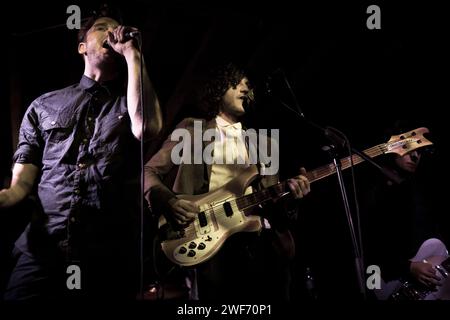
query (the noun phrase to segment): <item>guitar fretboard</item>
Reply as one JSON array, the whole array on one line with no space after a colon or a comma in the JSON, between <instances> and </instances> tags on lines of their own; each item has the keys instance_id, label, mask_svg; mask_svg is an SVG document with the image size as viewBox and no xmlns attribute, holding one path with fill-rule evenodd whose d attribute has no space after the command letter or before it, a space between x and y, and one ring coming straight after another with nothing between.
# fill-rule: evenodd
<instances>
[{"instance_id":1,"label":"guitar fretboard","mask_svg":"<svg viewBox=\"0 0 450 320\"><path fill-rule=\"evenodd\" d=\"M286 181L284 181L268 188L246 195L236 199L236 203L239 209L243 210L260 204L264 202L290 192ZM306 173L306 176L311 183L336 173L336 168L334 164L328 164ZM363 162L366 160L355 154L344 158L340 159L341 165L343 170L351 167L353 161L353 165L355 165ZM363 151L370 159L385 153L387 149L386 144L380 144L378 145Z\"/></svg>"},{"instance_id":2,"label":"guitar fretboard","mask_svg":"<svg viewBox=\"0 0 450 320\"><path fill-rule=\"evenodd\" d=\"M323 166L316 169L306 173L306 175L310 182L316 181L336 173L336 168L334 163ZM355 165L366 161L358 155L354 154L354 155L341 159L341 165L343 170L347 169L351 167L353 160L353 165ZM371 158L378 156L386 152L386 144L380 144L371 148L362 151Z\"/></svg>"},{"instance_id":3,"label":"guitar fretboard","mask_svg":"<svg viewBox=\"0 0 450 320\"><path fill-rule=\"evenodd\" d=\"M274 185L268 188L246 195L236 199L236 203L239 209L242 210L258 205L264 202L277 197L284 193L289 192L286 181L279 183Z\"/></svg>"}]
</instances>

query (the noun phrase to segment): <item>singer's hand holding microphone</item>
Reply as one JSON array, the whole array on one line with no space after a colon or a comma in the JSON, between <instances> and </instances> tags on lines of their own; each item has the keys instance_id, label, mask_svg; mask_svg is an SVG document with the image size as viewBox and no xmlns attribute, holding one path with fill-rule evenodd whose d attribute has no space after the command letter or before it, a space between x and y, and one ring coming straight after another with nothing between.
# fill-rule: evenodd
<instances>
[{"instance_id":1,"label":"singer's hand holding microphone","mask_svg":"<svg viewBox=\"0 0 450 320\"><path fill-rule=\"evenodd\" d=\"M108 36L106 44L119 54L125 55L125 51L130 49L137 50L134 43L134 39L138 38L140 33L138 29L133 27L119 25L119 26L112 31L113 32L108 32Z\"/></svg>"}]
</instances>

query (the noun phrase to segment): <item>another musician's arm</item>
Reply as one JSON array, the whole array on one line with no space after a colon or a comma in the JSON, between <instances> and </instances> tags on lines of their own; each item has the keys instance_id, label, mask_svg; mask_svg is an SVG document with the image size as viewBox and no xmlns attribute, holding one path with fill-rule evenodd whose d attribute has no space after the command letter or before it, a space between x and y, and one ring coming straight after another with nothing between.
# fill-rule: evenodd
<instances>
[{"instance_id":1,"label":"another musician's arm","mask_svg":"<svg viewBox=\"0 0 450 320\"><path fill-rule=\"evenodd\" d=\"M0 190L0 208L5 207L9 207L14 205L23 200L27 195L31 193L33 186L38 175L39 169L36 165L28 163L15 163L13 169L13 175L11 185L10 187L6 189Z\"/></svg>"},{"instance_id":2,"label":"another musician's arm","mask_svg":"<svg viewBox=\"0 0 450 320\"><path fill-rule=\"evenodd\" d=\"M176 199L176 195L161 181L170 171L174 165L171 160L171 151L176 143L171 141L170 140L170 136L164 143L162 147L144 166L145 178L145 187L144 187L146 199L152 208L157 210L165 207L171 199Z\"/></svg>"},{"instance_id":3,"label":"another musician's arm","mask_svg":"<svg viewBox=\"0 0 450 320\"><path fill-rule=\"evenodd\" d=\"M178 224L183 224L192 220L195 216L194 212L197 212L194 205L189 201L177 198L176 194L162 182L165 176L172 170L175 165L172 160L172 150L180 141L172 141L170 135L166 140L161 148L144 166L145 176L145 197L148 202L156 214L165 214L172 213L172 216L167 218L173 218ZM177 127L177 129L181 128L186 129L191 121L190 119L184 119Z\"/></svg>"}]
</instances>

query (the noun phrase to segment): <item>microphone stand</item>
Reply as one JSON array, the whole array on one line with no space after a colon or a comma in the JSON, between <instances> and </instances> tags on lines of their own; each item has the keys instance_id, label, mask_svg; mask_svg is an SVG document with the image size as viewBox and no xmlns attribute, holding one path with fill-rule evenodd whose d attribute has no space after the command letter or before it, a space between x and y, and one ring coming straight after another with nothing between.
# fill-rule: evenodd
<instances>
[{"instance_id":1,"label":"microphone stand","mask_svg":"<svg viewBox=\"0 0 450 320\"><path fill-rule=\"evenodd\" d=\"M333 161L336 171L341 192L341 195L350 231L353 247L355 259L355 267L357 274L357 284L358 282L360 292L364 300L366 300L365 272L363 249L361 230L359 223L360 219L356 195L355 196L355 200L357 208L358 230L358 239L356 236L355 227L353 221L342 172L342 167L341 162L338 156L338 149L350 144L346 140L336 134L332 127L322 127L308 119L301 112L299 113L308 124L321 131L324 136L331 142L330 146L323 147L323 150L328 152ZM352 153L356 154L375 167L389 179L399 185L403 180L397 173L376 163L373 159L363 152L356 149L350 146L349 150ZM297 105L299 109L301 107ZM350 159L352 156L350 153Z\"/></svg>"},{"instance_id":2,"label":"microphone stand","mask_svg":"<svg viewBox=\"0 0 450 320\"><path fill-rule=\"evenodd\" d=\"M144 167L145 163L144 159L145 155L145 144L144 140L147 119L144 109L145 105L144 96L144 84L143 75L144 69L143 64L144 56L143 54L142 37L140 33L138 33L136 38L137 45L141 56L139 68L140 70L139 82L140 90L140 102L141 128L140 153L140 192L139 233L139 300L144 300L144 223L145 223L144 219L145 213L144 214L145 199L144 195L145 177Z\"/></svg>"},{"instance_id":3,"label":"microphone stand","mask_svg":"<svg viewBox=\"0 0 450 320\"><path fill-rule=\"evenodd\" d=\"M398 174L394 171L386 167L381 166L377 163L365 153L354 148L351 148L352 152L352 153L356 154L372 165L376 168L384 175L390 180L395 183L398 184L402 183L404 180L404 178L401 178L399 174Z\"/></svg>"},{"instance_id":4,"label":"microphone stand","mask_svg":"<svg viewBox=\"0 0 450 320\"><path fill-rule=\"evenodd\" d=\"M293 112L298 116L305 121L312 127L318 130L333 143L338 146L344 147L346 143L345 139L342 138L337 135L336 134L331 127L323 127L306 118L291 87L289 82L282 69L278 69L273 73L280 73L292 97L297 110L295 110L281 100L278 101L288 109ZM351 152L359 156L379 170L383 174L389 179L395 183L400 184L403 180L396 172L391 170L376 163L373 159L363 152L358 150L354 148L351 148ZM272 92L269 88L268 93Z\"/></svg>"},{"instance_id":5,"label":"microphone stand","mask_svg":"<svg viewBox=\"0 0 450 320\"><path fill-rule=\"evenodd\" d=\"M361 229L359 225L359 212L358 215L358 230L356 230L353 221L353 217L348 199L347 192L342 172L342 167L338 150L346 146L348 142L334 133L330 127L322 127L308 119L304 117L302 118L310 125L320 130L325 137L330 141L330 145L323 148L324 151L327 151L334 164L337 176L343 203L348 224L355 258L354 262L357 275L357 281L360 293L361 293L364 300L366 300L366 288L364 278L364 264L362 240L361 233ZM374 162L368 156L364 155L366 157L372 162ZM352 152L355 148L351 148ZM358 151L358 153L364 154ZM356 235L358 232L358 238Z\"/></svg>"},{"instance_id":6,"label":"microphone stand","mask_svg":"<svg viewBox=\"0 0 450 320\"><path fill-rule=\"evenodd\" d=\"M351 236L355 260L355 267L357 275L357 281L361 295L365 301L366 299L366 288L364 278L364 265L361 229L358 222L358 236L357 238L345 185L342 173L342 167L337 150L347 145L347 139L344 139L335 133L336 130L330 127L323 127L306 118L287 79L282 70L279 70L283 77L283 78L292 97L297 110L295 110L285 103L280 100L281 104L299 116L303 120L307 122L311 126L318 130L331 142L330 146L323 148L328 152L334 163L337 175L343 203ZM358 151L353 148L348 148L353 152L359 155L370 163L380 169L380 166L362 152ZM357 212L359 223L359 212ZM357 201L356 196L354 201Z\"/></svg>"}]
</instances>

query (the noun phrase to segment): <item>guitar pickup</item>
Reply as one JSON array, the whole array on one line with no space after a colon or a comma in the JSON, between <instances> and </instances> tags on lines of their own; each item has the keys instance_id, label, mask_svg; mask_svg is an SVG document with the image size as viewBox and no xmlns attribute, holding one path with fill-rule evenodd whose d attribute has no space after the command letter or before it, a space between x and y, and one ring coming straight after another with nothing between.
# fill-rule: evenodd
<instances>
[{"instance_id":1,"label":"guitar pickup","mask_svg":"<svg viewBox=\"0 0 450 320\"><path fill-rule=\"evenodd\" d=\"M227 217L229 217L233 215L233 210L230 203L229 202L225 202L223 205L224 210Z\"/></svg>"},{"instance_id":2,"label":"guitar pickup","mask_svg":"<svg viewBox=\"0 0 450 320\"><path fill-rule=\"evenodd\" d=\"M208 225L206 216L204 212L200 212L198 216L200 227L202 227L202 228Z\"/></svg>"},{"instance_id":3,"label":"guitar pickup","mask_svg":"<svg viewBox=\"0 0 450 320\"><path fill-rule=\"evenodd\" d=\"M203 211L198 214L198 225L196 221L196 228L198 233L199 231L199 234L206 234L210 232L211 232L211 227L209 221L208 223L208 218L210 219L210 217L208 217L204 211Z\"/></svg>"}]
</instances>

